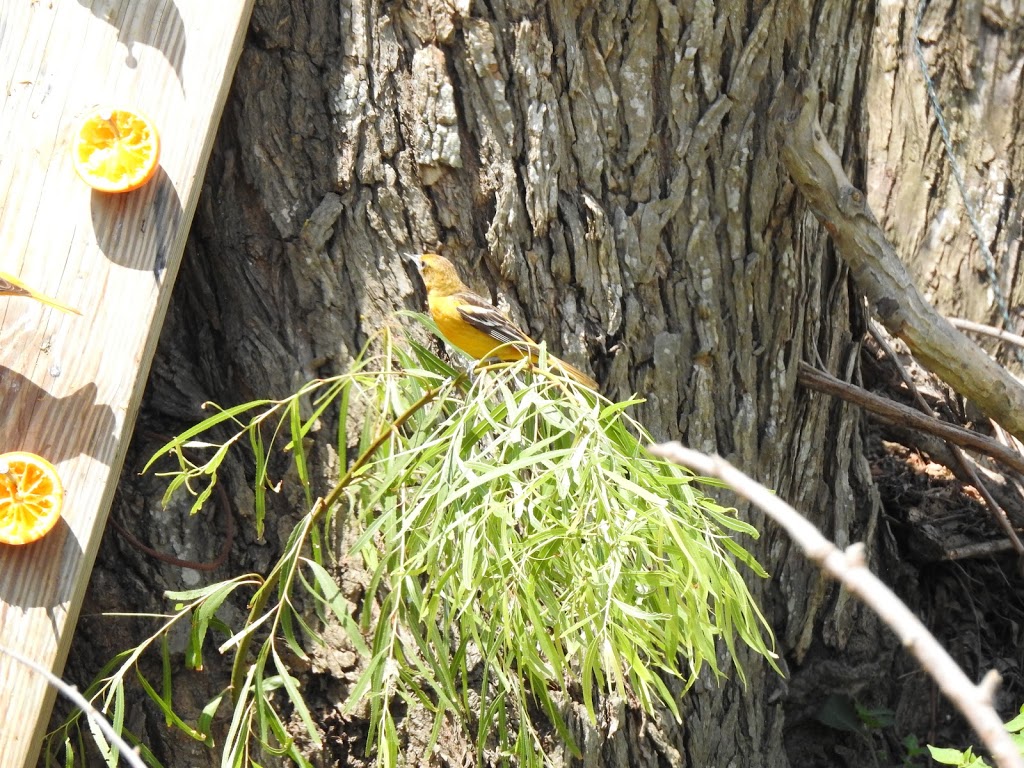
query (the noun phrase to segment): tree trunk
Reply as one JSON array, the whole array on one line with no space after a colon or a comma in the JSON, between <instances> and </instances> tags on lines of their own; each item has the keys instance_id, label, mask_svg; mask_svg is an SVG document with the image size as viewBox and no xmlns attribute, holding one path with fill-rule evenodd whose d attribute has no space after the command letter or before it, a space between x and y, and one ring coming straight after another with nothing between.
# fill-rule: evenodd
<instances>
[{"instance_id":1,"label":"tree trunk","mask_svg":"<svg viewBox=\"0 0 1024 768\"><path fill-rule=\"evenodd\" d=\"M879 110L864 108L865 81L878 87L881 59L869 56L873 4L828 0L816 3L640 0L633 2L410 0L395 3L259 0L219 136L113 515L157 549L193 560L213 559L231 527L237 531L228 561L209 575L155 561L111 529L102 547L68 671L85 683L106 659L153 631L142 622L89 615L100 610L165 610L160 594L251 570L266 570L302 508L300 499L278 499L265 541L254 540L250 484L240 458L224 466L230 502L189 519L187 499L161 509L162 482L136 473L163 438L196 422L206 399L224 405L287 394L308 378L344 371L363 342L399 308L423 308L423 291L399 256L441 247L476 290L493 295L554 352L596 375L610 399L644 396L635 413L658 439L678 438L693 447L722 454L802 510L840 546L864 540L872 565L895 564L878 524L880 508L864 453L862 421L849 407L796 388L797 363L809 360L845 378L857 378L862 303L820 224L808 214L778 160L778 141L766 117L774 92L791 68L806 67L823 94L823 125L855 184L865 184L865 134L874 156L886 147ZM747 654L746 681L704 679L683 698L684 722L645 719L626 705L610 703L595 729L581 712L573 721L589 765L797 766L864 764L861 737L825 728L818 717L833 693L875 706L895 706L897 674L912 667L873 618L824 578L757 512L743 511L764 534L749 544L772 578L750 584L775 632L787 679ZM303 682L328 746L309 757L317 765L364 764L365 720L340 713L355 663L339 656L307 671ZM164 727L155 707L133 707L129 724L168 765L215 765L218 757ZM181 672L195 711L226 683L223 664L212 655L204 674ZM473 746L453 727L430 762L458 762ZM405 718L408 763L419 764L424 736L414 711ZM337 474L337 458L324 447L316 452L323 483ZM928 690L920 685L910 703L925 712Z\"/></svg>"},{"instance_id":2,"label":"tree trunk","mask_svg":"<svg viewBox=\"0 0 1024 768\"><path fill-rule=\"evenodd\" d=\"M867 190L869 203L919 287L944 314L998 326L1021 335L1022 284L1020 271L1022 200L1015 182L1024 172L1024 130L1018 117L1024 105L1021 77L1021 4L956 3L936 2L921 6L886 0L877 5L865 101L867 116ZM975 680L993 666L1004 674L1004 683L996 698L997 709L1009 720L1024 699L1017 627L1024 614L1019 594L1019 572L1010 556L923 567L903 589L948 649ZM971 529L971 544L992 533L996 526L982 514L972 516L957 508L940 515L930 514L926 503L898 511L897 529L907 520L936 540L948 551L962 541L965 527ZM934 733L934 718L922 718L922 699L907 686L890 697L896 715ZM977 337L994 356L1020 375L1021 351ZM895 438L915 450L929 451L927 440L906 435ZM987 422L966 405L967 418L984 431ZM1015 506L1006 508L1012 519L1021 520L1019 492ZM961 736L960 745L977 738L968 733ZM960 403L949 398L955 412ZM931 456L942 454L938 445Z\"/></svg>"},{"instance_id":3,"label":"tree trunk","mask_svg":"<svg viewBox=\"0 0 1024 768\"><path fill-rule=\"evenodd\" d=\"M1020 69L1020 7L973 3L927 4L917 26L917 5L905 7L902 2L881 2L873 48L870 86L867 92L870 164L868 178L869 201L922 288L945 313L1003 326L1008 311L1017 317L1021 303L1019 271L1023 201L1014 182L1024 170L1021 129L1017 117L1022 103ZM946 132L953 155L949 156L942 132ZM956 176L965 183L966 202ZM930 93L922 63L932 84Z\"/></svg>"}]
</instances>

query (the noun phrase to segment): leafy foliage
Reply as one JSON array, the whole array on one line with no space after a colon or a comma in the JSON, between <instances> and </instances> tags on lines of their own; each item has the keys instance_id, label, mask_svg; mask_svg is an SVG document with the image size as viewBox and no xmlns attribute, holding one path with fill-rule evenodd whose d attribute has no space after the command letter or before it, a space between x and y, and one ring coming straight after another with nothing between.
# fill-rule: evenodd
<instances>
[{"instance_id":1,"label":"leafy foliage","mask_svg":"<svg viewBox=\"0 0 1024 768\"><path fill-rule=\"evenodd\" d=\"M162 647L164 675L159 687L136 675L169 724L209 744L209 725L224 702L232 709L222 765L257 765L262 755L286 755L299 765L308 765L289 732L289 722L301 724L312 746L322 738L289 660L306 658L328 622L340 626L362 661L362 673L345 702L350 713L369 704L369 747L382 767L398 762L401 704L425 707L435 715L430 751L448 717L474 735L480 754L529 766L545 763L536 713L541 712L576 753L561 705L577 695L595 721L601 696L632 697L647 712L664 705L678 717L677 702L665 680L678 679L687 688L706 665L718 676L721 649L735 657L736 637L772 662L770 631L748 592L738 563L759 576L767 575L733 536L758 534L704 493L705 481L644 451L650 436L626 412L633 401L613 404L547 367L546 361L482 367L472 376L457 372L412 338L397 344L385 331L377 352L343 376L313 382L291 397L223 410L168 443L159 453L177 458L168 493L188 487L200 508L216 483L218 468L232 446L247 440L255 460L257 529L262 534L271 453L284 441L309 504L270 574L242 576L197 590L167 595L177 603L156 634L116 660L89 692L106 707L123 700L125 680L145 649ZM223 635L219 651L234 654L232 679L193 728L174 714L170 660L163 639L175 622L190 621L187 666L201 670L208 633ZM337 415L337 455L354 457L332 492L318 498L311 486L304 440L329 411ZM359 611L343 597L335 576L342 556L360 557L370 576ZM241 588L254 589L242 627L230 628L218 616L224 601ZM353 543L346 553L328 547L339 527ZM227 425L236 431L219 443L211 437ZM362 427L350 433L358 409ZM206 454L204 461L189 459L198 449ZM68 729L53 738L73 740Z\"/></svg>"},{"instance_id":2,"label":"leafy foliage","mask_svg":"<svg viewBox=\"0 0 1024 768\"><path fill-rule=\"evenodd\" d=\"M960 768L989 768L989 764L981 757L973 754L973 750L969 747L963 751L953 748L944 748L928 745L928 749L933 760L943 765L951 765ZM1022 705L1019 714L1005 725L1006 729L1011 733L1016 746L1024 757L1024 705Z\"/></svg>"}]
</instances>

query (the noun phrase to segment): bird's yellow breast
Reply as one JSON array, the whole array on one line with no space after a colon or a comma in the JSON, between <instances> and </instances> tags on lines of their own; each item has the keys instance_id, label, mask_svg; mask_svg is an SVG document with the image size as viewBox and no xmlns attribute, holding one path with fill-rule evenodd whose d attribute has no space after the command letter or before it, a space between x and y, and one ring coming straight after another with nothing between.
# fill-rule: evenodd
<instances>
[{"instance_id":1,"label":"bird's yellow breast","mask_svg":"<svg viewBox=\"0 0 1024 768\"><path fill-rule=\"evenodd\" d=\"M522 357L523 353L513 348L505 347L496 352L496 348L502 345L486 333L465 322L459 312L459 298L442 296L428 298L429 311L443 336L452 344L474 358L479 359L498 357L504 360L515 360Z\"/></svg>"}]
</instances>

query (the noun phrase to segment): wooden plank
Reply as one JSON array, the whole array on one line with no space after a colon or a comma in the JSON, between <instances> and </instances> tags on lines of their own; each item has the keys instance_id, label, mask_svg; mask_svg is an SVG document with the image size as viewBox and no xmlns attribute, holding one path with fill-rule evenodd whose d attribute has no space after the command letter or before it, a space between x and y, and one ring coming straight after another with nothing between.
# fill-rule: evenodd
<instances>
[{"instance_id":1,"label":"wooden plank","mask_svg":"<svg viewBox=\"0 0 1024 768\"><path fill-rule=\"evenodd\" d=\"M0 545L0 646L13 648L60 674L110 505L229 86L254 0L13 0L0 6L0 147L0 269L84 312L81 317L66 315L26 299L0 299L0 451L29 450L53 461L66 485L65 514L57 529L35 544L19 547ZM121 105L140 110L157 123L162 139L161 169L150 183L136 192L113 196L93 192L74 174L69 151L70 132L78 116L96 104ZM0 653L0 767L35 766L54 695L38 677Z\"/></svg>"}]
</instances>

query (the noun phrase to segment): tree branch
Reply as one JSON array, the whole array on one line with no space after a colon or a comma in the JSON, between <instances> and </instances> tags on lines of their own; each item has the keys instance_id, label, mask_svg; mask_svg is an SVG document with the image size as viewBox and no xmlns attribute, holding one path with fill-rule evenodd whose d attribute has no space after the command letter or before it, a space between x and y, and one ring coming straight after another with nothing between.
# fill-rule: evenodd
<instances>
[{"instance_id":1,"label":"tree branch","mask_svg":"<svg viewBox=\"0 0 1024 768\"><path fill-rule=\"evenodd\" d=\"M780 88L771 110L771 118L781 138L781 159L811 209L836 243L837 249L883 324L894 335L904 340L914 355L926 366L963 395L975 402L983 412L1016 436L1024 439L1024 387L1003 367L941 315L920 294L868 206L865 195L851 184L836 153L828 143L818 120L818 97L816 87L807 87L805 71L790 77Z\"/></svg>"},{"instance_id":2,"label":"tree branch","mask_svg":"<svg viewBox=\"0 0 1024 768\"><path fill-rule=\"evenodd\" d=\"M652 453L689 468L700 474L719 478L738 494L753 503L784 529L809 558L868 606L893 630L947 697L961 712L989 750L1001 768L1024 768L1024 761L994 707L991 700L1000 678L998 671L990 670L978 686L973 683L922 623L892 591L866 567L863 544L853 544L843 552L821 534L814 525L771 491L737 469L720 457L707 455L684 447L677 442L651 446Z\"/></svg>"},{"instance_id":3,"label":"tree branch","mask_svg":"<svg viewBox=\"0 0 1024 768\"><path fill-rule=\"evenodd\" d=\"M810 389L835 396L859 406L891 422L929 433L962 447L983 453L1020 472L1024 472L1024 456L992 439L967 429L930 417L904 405L879 396L837 378L801 361L797 376L798 383Z\"/></svg>"},{"instance_id":4,"label":"tree branch","mask_svg":"<svg viewBox=\"0 0 1024 768\"><path fill-rule=\"evenodd\" d=\"M993 520L1003 531L1019 557L1024 555L1024 546L1017 534L1006 512L994 497L960 447L947 441L951 453L962 475L966 475L985 501L989 512ZM920 411L930 418L937 419L936 415L920 393L914 381L875 322L870 320L868 327L869 332L894 365L905 385L912 396Z\"/></svg>"},{"instance_id":5,"label":"tree branch","mask_svg":"<svg viewBox=\"0 0 1024 768\"><path fill-rule=\"evenodd\" d=\"M88 720L96 726L119 751L131 768L146 768L137 751L118 734L100 711L93 706L75 687L70 685L31 659L9 648L0 646L0 654L4 654L42 676L50 686L54 688L85 713Z\"/></svg>"},{"instance_id":6,"label":"tree branch","mask_svg":"<svg viewBox=\"0 0 1024 768\"><path fill-rule=\"evenodd\" d=\"M1024 337L999 328L961 318L947 318L952 325L958 329L983 334L1010 343L1019 347L1024 347Z\"/></svg>"}]
</instances>

